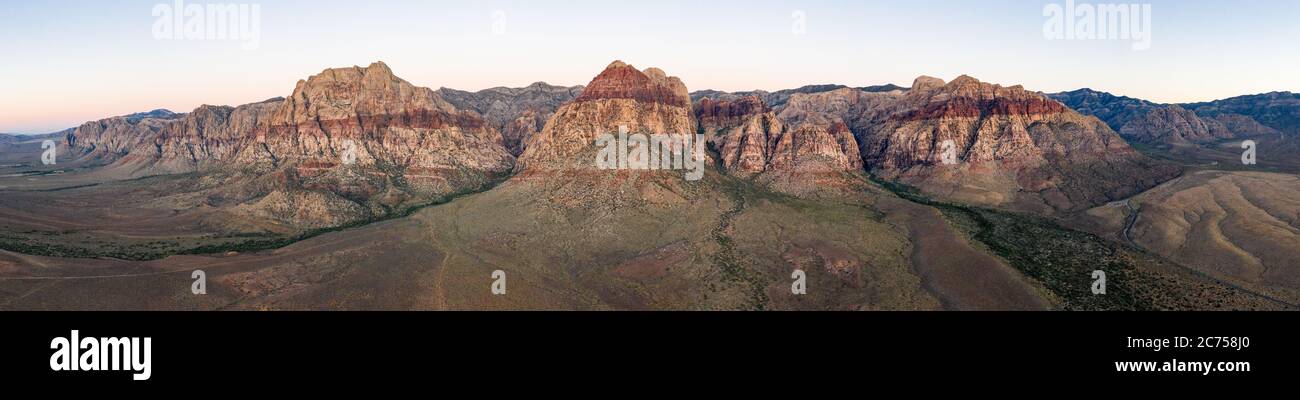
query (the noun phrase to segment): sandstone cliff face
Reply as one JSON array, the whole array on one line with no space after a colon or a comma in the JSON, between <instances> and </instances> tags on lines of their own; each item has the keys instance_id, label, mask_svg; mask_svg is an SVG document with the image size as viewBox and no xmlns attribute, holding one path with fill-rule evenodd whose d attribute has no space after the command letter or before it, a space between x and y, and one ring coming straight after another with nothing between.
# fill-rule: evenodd
<instances>
[{"instance_id":1,"label":"sandstone cliff face","mask_svg":"<svg viewBox=\"0 0 1300 400\"><path fill-rule=\"evenodd\" d=\"M695 123L685 85L677 77L669 77L653 67L642 71L616 60L596 77L574 101L559 108L520 156L517 171L564 170L595 170L595 139L604 134L617 134L623 126L632 134L659 134L692 135L696 132Z\"/></svg>"},{"instance_id":2,"label":"sandstone cliff face","mask_svg":"<svg viewBox=\"0 0 1300 400\"><path fill-rule=\"evenodd\" d=\"M549 85L543 82L538 82L523 88L509 88L501 87L488 89L473 93L464 91L444 88L437 91L439 95L459 109L475 111L502 133L505 144L512 154L517 156L522 153L529 140L544 127L545 123L560 106L576 98L583 90L584 86L565 87Z\"/></svg>"},{"instance_id":3,"label":"sandstone cliff face","mask_svg":"<svg viewBox=\"0 0 1300 400\"><path fill-rule=\"evenodd\" d=\"M950 139L954 142L958 160L968 162L1010 161L1038 165L1044 161L1035 140L1030 136L1029 127L1035 123L1070 118L1063 105L1016 87L1006 88L981 82L963 75L947 85L934 78L920 77L910 91L895 102L876 108L875 123L864 128L863 152L872 168L893 171L940 163L941 143ZM1088 124L1081 117L1073 122Z\"/></svg>"},{"instance_id":4,"label":"sandstone cliff face","mask_svg":"<svg viewBox=\"0 0 1300 400\"><path fill-rule=\"evenodd\" d=\"M698 100L693 109L701 129L706 131L723 129L730 126L741 125L754 116L768 113L772 111L762 99L756 95L736 97L720 100L708 97Z\"/></svg>"},{"instance_id":5,"label":"sandstone cliff face","mask_svg":"<svg viewBox=\"0 0 1300 400\"><path fill-rule=\"evenodd\" d=\"M669 210L698 199L703 190L697 182L686 179L691 169L686 158L703 159L696 169L700 174L708 163L703 150L693 157L690 153L681 153L682 169L602 169L596 162L602 147L597 145L597 138L607 134L617 137L621 127L626 128L629 137L652 134L673 135L690 135L693 142L696 126L685 85L678 79L653 68L640 71L629 65L616 61L593 79L576 99L560 107L525 147L517 163L514 176L497 190L515 195L544 198L547 207L603 218L616 218L617 213L628 208Z\"/></svg>"},{"instance_id":6,"label":"sandstone cliff face","mask_svg":"<svg viewBox=\"0 0 1300 400\"><path fill-rule=\"evenodd\" d=\"M344 220L373 217L410 204L476 188L512 169L514 159L503 146L500 134L472 111L460 111L427 88L416 87L396 77L383 62L365 67L329 69L298 83L291 97L235 107L203 106L183 116L165 119L145 117L134 121L121 116L85 124L66 136L70 146L81 154L111 162L115 166L139 171L138 175L200 171L223 171L236 201L254 202L264 198L291 198L299 211L322 207L339 210ZM299 226L327 226L331 223L295 215L325 215L324 212L276 214ZM257 209L286 209L286 204L266 205ZM321 193L332 200L319 201ZM358 205L368 212L357 214Z\"/></svg>"},{"instance_id":7,"label":"sandstone cliff face","mask_svg":"<svg viewBox=\"0 0 1300 400\"><path fill-rule=\"evenodd\" d=\"M1157 163L1138 153L1101 121L1073 112L1060 103L1018 86L1006 87L981 82L966 75L947 83L930 77L918 78L910 90L892 102L884 102L867 115L870 123L856 125L864 128L858 133L865 163L876 174L914 184L934 194L968 202L991 205L1015 205L1044 212L1079 210L1097 204L1129 196L1169 178L1178 172L1175 168ZM945 141L951 141L956 163L942 163Z\"/></svg>"},{"instance_id":8,"label":"sandstone cliff face","mask_svg":"<svg viewBox=\"0 0 1300 400\"><path fill-rule=\"evenodd\" d=\"M383 62L366 67L330 69L298 83L291 97L234 107L205 105L182 117L169 119L143 118L133 123L125 116L87 123L68 135L69 144L84 153L105 156L147 166L159 172L184 172L204 169L268 164L275 167L291 164L310 164L312 169L340 167L348 140L355 146L356 165L434 178L441 173L475 171L491 174L507 171L512 167L512 157L504 151L500 135L473 112L459 111L427 88L418 88L396 77Z\"/></svg>"},{"instance_id":9,"label":"sandstone cliff face","mask_svg":"<svg viewBox=\"0 0 1300 400\"><path fill-rule=\"evenodd\" d=\"M770 171L801 173L824 172L850 172L863 170L856 140L846 124L838 120L827 120L822 123L807 123L800 117L791 121L778 117L756 94L731 100L714 101L708 98L702 100L695 108L701 131L710 136L724 169L733 174L748 175Z\"/></svg>"},{"instance_id":10,"label":"sandstone cliff face","mask_svg":"<svg viewBox=\"0 0 1300 400\"><path fill-rule=\"evenodd\" d=\"M716 151L723 169L734 174L747 175L760 173L770 169L770 159L774 152L773 140L785 132L786 127L757 96L747 96L732 100L715 101L711 98L703 98L696 104L694 112L701 132L709 138L710 144Z\"/></svg>"},{"instance_id":11,"label":"sandstone cliff face","mask_svg":"<svg viewBox=\"0 0 1300 400\"><path fill-rule=\"evenodd\" d=\"M193 172L208 168L221 168L248 144L251 133L270 120L271 112L276 109L283 99L277 98L261 102L237 107L204 105L187 114L173 114L165 118L158 118L136 114L85 123L66 135L66 140L75 152L134 170L133 174L142 175Z\"/></svg>"},{"instance_id":12,"label":"sandstone cliff face","mask_svg":"<svg viewBox=\"0 0 1300 400\"><path fill-rule=\"evenodd\" d=\"M900 98L902 92L867 92L859 89L843 88L825 92L793 95L779 111L779 116L792 125L810 124L827 127L838 124L847 126L856 132L865 130L878 121L873 120L878 110L889 106Z\"/></svg>"},{"instance_id":13,"label":"sandstone cliff face","mask_svg":"<svg viewBox=\"0 0 1300 400\"><path fill-rule=\"evenodd\" d=\"M458 191L513 168L513 157L505 150L501 136L472 111L460 111L429 89L416 87L396 77L386 65L377 63L365 68L331 69L300 82L292 95L278 107L266 126L255 133L258 146L244 147L238 161L276 164L295 163L313 171L340 167L350 140L354 146L356 166L378 170L393 179L392 184L426 195L438 195Z\"/></svg>"}]
</instances>

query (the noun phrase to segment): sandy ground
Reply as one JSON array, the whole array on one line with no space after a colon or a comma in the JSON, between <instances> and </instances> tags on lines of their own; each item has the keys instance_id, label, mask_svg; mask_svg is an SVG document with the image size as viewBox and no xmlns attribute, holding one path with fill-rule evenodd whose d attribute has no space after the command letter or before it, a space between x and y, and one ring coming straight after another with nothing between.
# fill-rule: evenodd
<instances>
[{"instance_id":1,"label":"sandy ground","mask_svg":"<svg viewBox=\"0 0 1300 400\"><path fill-rule=\"evenodd\" d=\"M1086 225L1102 234L1118 238L1212 277L1293 304L1300 304L1300 176L1261 172L1199 171L1130 199L1124 204L1099 207L1089 211Z\"/></svg>"},{"instance_id":2,"label":"sandy ground","mask_svg":"<svg viewBox=\"0 0 1300 400\"><path fill-rule=\"evenodd\" d=\"M888 199L878 204L890 220L907 229L913 245L912 256L913 267L922 278L927 289L940 300L946 309L955 310L1045 310L1053 307L1042 295L1037 287L1019 273L996 258L974 248L946 222L939 210L898 199Z\"/></svg>"}]
</instances>

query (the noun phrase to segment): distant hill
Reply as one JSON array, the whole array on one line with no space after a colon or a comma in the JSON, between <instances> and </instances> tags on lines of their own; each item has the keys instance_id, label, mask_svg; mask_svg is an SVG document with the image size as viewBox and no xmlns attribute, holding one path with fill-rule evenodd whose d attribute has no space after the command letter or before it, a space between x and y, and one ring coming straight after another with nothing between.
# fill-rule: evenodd
<instances>
[{"instance_id":1,"label":"distant hill","mask_svg":"<svg viewBox=\"0 0 1300 400\"><path fill-rule=\"evenodd\" d=\"M129 123L136 123L144 119L158 119L167 120L179 118L186 114L181 113L177 113L164 109L157 109L146 112L139 112L123 116Z\"/></svg>"},{"instance_id":2,"label":"distant hill","mask_svg":"<svg viewBox=\"0 0 1300 400\"><path fill-rule=\"evenodd\" d=\"M909 89L909 88L896 85L892 84L887 84L883 85L876 85L858 88L861 90L868 92L889 92L898 90L905 91Z\"/></svg>"},{"instance_id":3,"label":"distant hill","mask_svg":"<svg viewBox=\"0 0 1300 400\"><path fill-rule=\"evenodd\" d=\"M713 90L704 90L691 93L691 98L693 102L697 102L705 98L711 98L715 100L735 100L749 96L756 96L764 102L768 106L774 108L779 108L785 105L789 101L790 97L796 94L807 94L827 92L848 87L847 86L834 84L818 84L816 85L808 85L793 89L787 89L774 92L769 92L761 90L734 92L725 92Z\"/></svg>"},{"instance_id":4,"label":"distant hill","mask_svg":"<svg viewBox=\"0 0 1300 400\"><path fill-rule=\"evenodd\" d=\"M1218 118L1225 116L1243 115L1263 125L1276 130L1292 134L1300 133L1300 94L1288 92L1273 92L1263 94L1242 96L1209 102L1186 104L1182 106L1200 115Z\"/></svg>"},{"instance_id":5,"label":"distant hill","mask_svg":"<svg viewBox=\"0 0 1300 400\"><path fill-rule=\"evenodd\" d=\"M1087 89L1080 89L1075 91L1047 94L1052 98L1081 113L1099 118L1127 139L1150 144L1165 145L1193 142L1197 143L1274 134L1281 132L1300 132L1300 95L1284 92L1239 97L1209 102L1186 104L1164 104Z\"/></svg>"}]
</instances>

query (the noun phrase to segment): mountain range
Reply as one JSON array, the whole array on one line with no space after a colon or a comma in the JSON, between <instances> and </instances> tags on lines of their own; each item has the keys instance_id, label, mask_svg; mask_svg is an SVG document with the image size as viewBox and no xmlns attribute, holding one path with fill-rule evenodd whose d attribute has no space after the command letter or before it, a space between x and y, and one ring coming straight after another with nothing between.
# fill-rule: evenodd
<instances>
[{"instance_id":1,"label":"mountain range","mask_svg":"<svg viewBox=\"0 0 1300 400\"><path fill-rule=\"evenodd\" d=\"M61 165L40 168L31 163L32 145L4 160L15 175L0 182L0 217L0 308L87 308L87 301L67 294L75 287L111 294L95 307L122 308L249 309L1288 309L1300 304L1296 251L1296 176L1287 173L1209 170L1196 158L1163 148L1213 149L1227 139L1266 138L1279 149L1293 148L1300 97L1277 93L1182 105L1165 105L1088 90L1047 94L961 76L950 81L920 76L909 87L818 85L774 92L689 91L682 80L656 68L641 69L615 60L584 86L564 87L544 83L474 92L413 86L380 61L366 67L332 68L298 82L288 96L239 106L202 106L186 114L160 110L87 122L62 135ZM623 130L635 134L702 134L710 164L702 181L687 180L678 170L604 170L595 164L598 136ZM193 300L158 287L186 287L184 271L207 266L215 295ZM494 297L475 284L498 268L512 274L512 296ZM788 278L793 270L807 271L816 294L790 296ZM1112 273L1112 296L1089 295L1094 270ZM41 287L4 277L46 277L60 284ZM1229 260L1245 266L1231 269L1205 260ZM140 281L92 277L141 276Z\"/></svg>"},{"instance_id":2,"label":"mountain range","mask_svg":"<svg viewBox=\"0 0 1300 400\"><path fill-rule=\"evenodd\" d=\"M1283 130L1294 131L1300 119L1300 95L1288 93L1271 93L1193 104L1162 104L1085 89L1051 94L1049 96L1080 112L1097 117L1129 139L1160 144L1206 141L1277 134Z\"/></svg>"}]
</instances>

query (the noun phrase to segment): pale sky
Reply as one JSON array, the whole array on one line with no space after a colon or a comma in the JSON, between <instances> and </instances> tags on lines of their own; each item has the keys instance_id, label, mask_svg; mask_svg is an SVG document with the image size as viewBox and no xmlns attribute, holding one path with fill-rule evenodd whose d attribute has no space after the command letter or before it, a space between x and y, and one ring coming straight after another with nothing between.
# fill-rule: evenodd
<instances>
[{"instance_id":1,"label":"pale sky","mask_svg":"<svg viewBox=\"0 0 1300 400\"><path fill-rule=\"evenodd\" d=\"M1150 50L1134 51L1131 40L1048 40L1044 35L1044 6L1066 1L1022 0L674 1L363 1L299 0L236 2L261 5L256 49L245 49L243 40L190 39L172 40L155 38L155 5L174 5L175 1L4 1L0 8L0 132L45 133L73 127L89 120L161 108L185 113L202 104L238 105L290 94L296 81L325 69L384 61L401 77L419 86L476 90L496 86L523 86L538 80L560 85L585 84L612 60L619 59L641 68L655 66L681 78L691 90L775 90L828 82L856 86L892 83L908 86L918 74L950 79L965 73L985 81L1049 92L1087 87L1159 102L1192 102L1273 91L1300 91L1300 2L1291 0L1228 1L1152 0Z\"/></svg>"}]
</instances>

